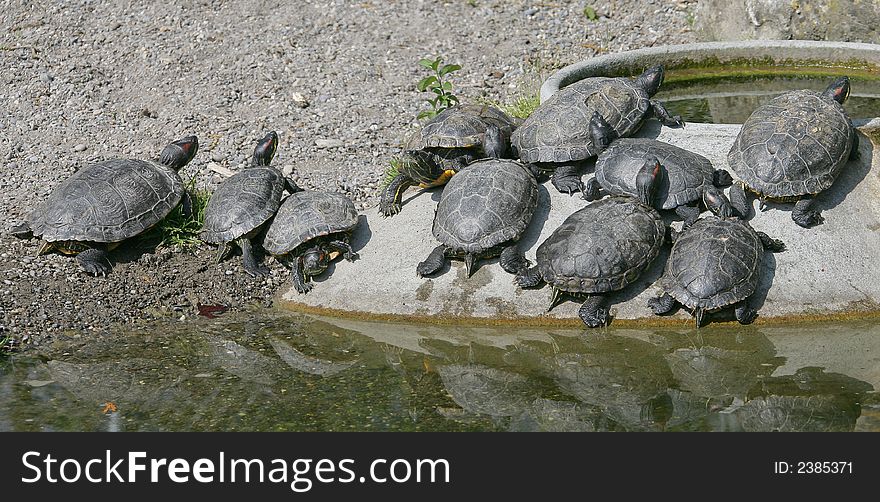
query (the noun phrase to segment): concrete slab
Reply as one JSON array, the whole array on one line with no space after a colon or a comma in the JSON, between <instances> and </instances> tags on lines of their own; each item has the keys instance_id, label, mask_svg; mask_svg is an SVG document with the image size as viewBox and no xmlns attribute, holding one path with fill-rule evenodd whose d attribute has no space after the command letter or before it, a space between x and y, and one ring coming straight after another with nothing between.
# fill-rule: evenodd
<instances>
[{"instance_id":1,"label":"concrete slab","mask_svg":"<svg viewBox=\"0 0 880 502\"><path fill-rule=\"evenodd\" d=\"M290 308L323 313L385 318L413 318L423 321L475 319L535 324L576 324L577 302L567 302L546 314L550 289L519 290L494 259L483 263L470 279L466 277L463 262L455 261L439 277L422 279L415 274L416 266L437 244L430 231L439 191L407 192L402 213L392 218L381 218L374 208L365 212L353 240L361 259L352 263L338 261L317 280L313 290L304 296L291 289L283 293L280 303ZM860 160L849 163L833 187L816 198L826 223L812 229L801 229L790 220L791 204L771 205L767 211L756 211L752 226L786 242L788 250L778 254L767 253L763 280L756 294L762 320L800 315L818 317L880 311L880 170L871 139L880 136L880 120L861 125ZM689 124L685 129L669 129L652 120L643 127L639 135L673 143L706 156L718 167L728 168L726 155L740 127L736 125ZM540 191L539 209L520 244L528 259L534 261L536 248L568 215L585 205L583 199L560 194L547 182ZM661 292L654 283L662 274L668 249L636 283L610 297L615 321L659 322L646 306L647 300ZM690 318L688 312L680 311L671 318L675 324ZM593 174L589 165L585 179Z\"/></svg>"}]
</instances>

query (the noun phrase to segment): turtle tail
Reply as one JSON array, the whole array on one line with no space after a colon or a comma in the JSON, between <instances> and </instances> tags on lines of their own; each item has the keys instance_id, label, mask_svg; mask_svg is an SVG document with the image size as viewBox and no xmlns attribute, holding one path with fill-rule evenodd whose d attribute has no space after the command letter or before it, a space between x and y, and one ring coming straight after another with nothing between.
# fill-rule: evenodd
<instances>
[{"instance_id":1,"label":"turtle tail","mask_svg":"<svg viewBox=\"0 0 880 502\"><path fill-rule=\"evenodd\" d=\"M696 307L693 312L695 320L695 326L699 329L702 325L703 317L705 312L703 308L700 307Z\"/></svg>"},{"instance_id":2,"label":"turtle tail","mask_svg":"<svg viewBox=\"0 0 880 502\"><path fill-rule=\"evenodd\" d=\"M472 276L474 270L474 266L476 258L475 254L471 253L467 253L464 257L464 260L466 268L467 276L470 277Z\"/></svg>"}]
</instances>

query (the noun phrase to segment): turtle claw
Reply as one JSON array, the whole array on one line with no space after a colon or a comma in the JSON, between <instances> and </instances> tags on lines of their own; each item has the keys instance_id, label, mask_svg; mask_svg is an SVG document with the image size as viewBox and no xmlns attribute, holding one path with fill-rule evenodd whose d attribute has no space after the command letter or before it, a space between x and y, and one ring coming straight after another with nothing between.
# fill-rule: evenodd
<instances>
[{"instance_id":1,"label":"turtle claw","mask_svg":"<svg viewBox=\"0 0 880 502\"><path fill-rule=\"evenodd\" d=\"M300 284L295 284L295 289L301 294L305 294L311 291L313 287L314 286L309 283L304 283Z\"/></svg>"},{"instance_id":2,"label":"turtle claw","mask_svg":"<svg viewBox=\"0 0 880 502\"><path fill-rule=\"evenodd\" d=\"M257 267L249 268L245 268L246 273L252 277L258 279L267 277L272 273L268 267L262 265Z\"/></svg>"},{"instance_id":3,"label":"turtle claw","mask_svg":"<svg viewBox=\"0 0 880 502\"><path fill-rule=\"evenodd\" d=\"M352 262L358 259L359 259L359 254L355 252L348 252L343 255L344 259L350 262Z\"/></svg>"},{"instance_id":4,"label":"turtle claw","mask_svg":"<svg viewBox=\"0 0 880 502\"><path fill-rule=\"evenodd\" d=\"M393 203L392 204L380 205L379 209L379 213L384 217L391 217L395 215L400 213L401 209L402 209L401 204Z\"/></svg>"},{"instance_id":5,"label":"turtle claw","mask_svg":"<svg viewBox=\"0 0 880 502\"><path fill-rule=\"evenodd\" d=\"M813 226L821 224L824 222L824 218L819 211L808 211L803 213L792 216L793 221L800 226L804 228L809 228Z\"/></svg>"}]
</instances>

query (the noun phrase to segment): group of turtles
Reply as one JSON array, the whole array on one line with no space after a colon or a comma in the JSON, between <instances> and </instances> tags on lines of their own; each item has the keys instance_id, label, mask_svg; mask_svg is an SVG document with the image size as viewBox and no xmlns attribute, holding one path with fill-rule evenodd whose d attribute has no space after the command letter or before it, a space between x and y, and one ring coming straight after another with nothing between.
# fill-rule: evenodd
<instances>
[{"instance_id":1,"label":"group of turtles","mask_svg":"<svg viewBox=\"0 0 880 502\"><path fill-rule=\"evenodd\" d=\"M784 244L749 226L750 190L764 200L796 201L791 218L805 228L823 221L811 198L832 184L849 157L857 155L858 137L842 105L851 90L848 78L842 76L821 93L803 90L785 93L760 106L744 124L727 157L740 182L698 154L656 140L630 137L652 114L666 126L685 126L652 97L663 83L664 67L654 66L635 78L588 77L560 89L520 123L492 106L458 105L439 114L407 141L397 173L381 194L379 213L390 217L402 211L402 193L410 186L445 186L435 214L432 233L440 243L416 268L420 276L436 275L449 257L463 259L470 277L478 260L498 256L500 264L523 289L548 284L552 289L551 308L568 296L582 301L578 316L591 328L608 324L607 294L632 284L651 265L668 239L674 243L660 284L665 294L648 302L655 314L669 313L679 303L691 310L699 327L704 313L733 305L738 321L749 324L757 314L749 299L759 282L764 251L783 251ZM241 250L244 269L255 277L269 273L254 255L254 240L290 270L293 285L300 294L310 291L309 278L323 272L335 256L357 259L349 239L360 218L351 200L338 193L302 190L270 164L278 145L278 135L272 131L256 144L251 165L223 182L210 198L201 235L206 242L219 245L218 260L224 259L235 246ZM19 237L39 236L46 242L40 252L57 251L76 255L84 271L95 275L109 272L108 250L154 226L181 203L185 214L191 210L189 197L177 172L197 154L198 140L191 135L166 146L157 161L111 160L87 166L66 180L12 232ZM589 204L569 216L538 248L534 266L516 245L533 218L538 202L538 182L547 174L557 190L564 193L582 192ZM659 211L672 211L684 221L680 232L669 229ZM587 161L595 157L595 176L585 184L580 179ZM715 215L699 218L704 208Z\"/></svg>"},{"instance_id":2,"label":"group of turtles","mask_svg":"<svg viewBox=\"0 0 880 502\"><path fill-rule=\"evenodd\" d=\"M416 269L421 277L439 272L447 258L463 258L469 277L477 260L500 255L500 265L524 289L548 284L552 289L550 309L569 296L583 301L578 315L589 328L608 323L607 295L631 284L654 262L666 240L674 244L659 284L665 293L647 304L656 315L668 314L680 303L691 311L699 327L704 314L733 305L737 321L748 325L758 314L749 300L759 284L764 253L783 251L784 244L749 226L750 191L764 201L795 202L792 219L805 229L822 222L820 212L813 207L813 196L830 187L847 161L858 154L858 136L842 105L851 91L848 77L837 78L824 92L795 91L782 94L756 109L743 126L727 157L740 182L698 154L658 140L630 137L651 114L666 126L684 126L679 116L672 116L659 101L651 99L663 82L664 69L656 65L635 78L586 78L564 87L540 105L527 119L519 123L493 107L469 105L453 107L433 118L407 145L397 175L383 192L379 212L388 217L400 212L402 191L411 185L434 186L445 184L433 222L433 234L440 243ZM589 204L569 216L538 248L534 266L526 259L516 243L531 222L537 205L538 181L547 174L557 190L564 193L582 192ZM659 211L672 211L683 220L681 232L669 228ZM580 180L587 160L595 157L595 176L585 184ZM715 214L700 219L701 210L708 209Z\"/></svg>"},{"instance_id":3,"label":"group of turtles","mask_svg":"<svg viewBox=\"0 0 880 502\"><path fill-rule=\"evenodd\" d=\"M311 289L309 279L327 269L332 258L340 254L347 260L356 260L357 254L351 249L349 238L360 218L351 200L338 193L303 190L270 164L278 145L278 134L270 132L256 145L250 166L222 182L208 202L200 236L206 242L218 245L218 261L225 259L236 245L241 251L244 270L254 277L265 276L270 271L258 262L252 240L260 239L263 248L291 271L291 280L296 290L304 294ZM108 252L124 241L141 234L157 224L180 204L185 215L192 214L191 198L177 172L191 161L198 151L198 137L189 136L165 146L157 161L115 159L86 166L58 185L45 202L27 215L26 221L12 229L12 234L22 238L41 237L44 242L39 255L55 250L65 254L75 254L82 268L89 274L105 276L111 269ZM282 200L285 190L290 194Z\"/></svg>"}]
</instances>

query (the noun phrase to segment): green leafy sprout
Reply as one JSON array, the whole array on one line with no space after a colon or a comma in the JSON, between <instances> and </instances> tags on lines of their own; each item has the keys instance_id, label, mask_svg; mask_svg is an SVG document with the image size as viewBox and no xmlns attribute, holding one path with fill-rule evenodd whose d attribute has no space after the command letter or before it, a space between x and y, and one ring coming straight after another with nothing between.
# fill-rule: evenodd
<instances>
[{"instance_id":1,"label":"green leafy sprout","mask_svg":"<svg viewBox=\"0 0 880 502\"><path fill-rule=\"evenodd\" d=\"M204 222L205 212L211 194L208 190L197 188L195 176L186 182L186 188L191 197L192 211L189 216L184 216L183 203L179 205L153 228L143 236L144 241L154 242L158 241L158 245L188 249L198 246L201 242L198 235Z\"/></svg>"},{"instance_id":2,"label":"green leafy sprout","mask_svg":"<svg viewBox=\"0 0 880 502\"><path fill-rule=\"evenodd\" d=\"M380 188L383 189L387 187L399 173L401 158L395 157L389 160L389 164L384 173L382 180L380 184Z\"/></svg>"},{"instance_id":3,"label":"green leafy sprout","mask_svg":"<svg viewBox=\"0 0 880 502\"><path fill-rule=\"evenodd\" d=\"M593 7L589 6L585 6L583 10L583 14L591 21L595 21L598 19L598 15L596 11Z\"/></svg>"},{"instance_id":4,"label":"green leafy sprout","mask_svg":"<svg viewBox=\"0 0 880 502\"><path fill-rule=\"evenodd\" d=\"M432 118L443 111L459 103L459 98L452 93L453 86L452 83L443 79L452 73L461 69L461 66L456 64L443 64L442 58L438 56L436 59L420 59L418 63L419 65L432 72L432 74L420 80L417 84L417 89L421 92L427 92L435 94L433 98L424 100L431 105L431 109L420 112L417 117L419 120L427 118Z\"/></svg>"},{"instance_id":5,"label":"green leafy sprout","mask_svg":"<svg viewBox=\"0 0 880 502\"><path fill-rule=\"evenodd\" d=\"M0 355L11 351L12 347L12 342L11 344L12 339L10 335L4 335L0 340Z\"/></svg>"}]
</instances>

